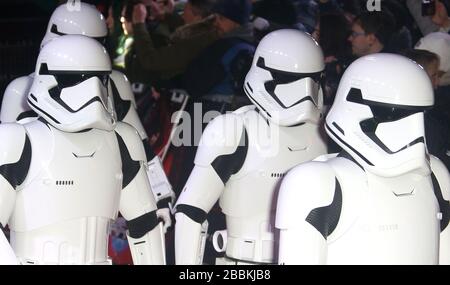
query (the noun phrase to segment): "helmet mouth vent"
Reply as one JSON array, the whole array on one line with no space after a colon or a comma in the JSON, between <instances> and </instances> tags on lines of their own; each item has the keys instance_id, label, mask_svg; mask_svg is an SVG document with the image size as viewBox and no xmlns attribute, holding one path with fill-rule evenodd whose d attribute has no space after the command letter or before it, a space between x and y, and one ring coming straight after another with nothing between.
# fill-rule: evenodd
<instances>
[{"instance_id":1,"label":"helmet mouth vent","mask_svg":"<svg viewBox=\"0 0 450 285\"><path fill-rule=\"evenodd\" d=\"M360 125L361 129L364 133L366 135L378 146L384 151L390 155L398 153L406 149L407 148L419 143L425 143L425 140L423 136L417 138L404 146L400 149L396 151L393 151L388 148L380 139L376 134L375 132L378 126L379 122L378 122L373 118L360 122Z\"/></svg>"}]
</instances>

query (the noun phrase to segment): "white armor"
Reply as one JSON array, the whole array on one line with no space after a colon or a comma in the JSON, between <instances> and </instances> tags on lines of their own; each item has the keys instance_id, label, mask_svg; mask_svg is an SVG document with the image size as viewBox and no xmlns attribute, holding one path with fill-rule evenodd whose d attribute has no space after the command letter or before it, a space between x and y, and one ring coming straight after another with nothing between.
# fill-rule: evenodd
<instances>
[{"instance_id":1,"label":"white armor","mask_svg":"<svg viewBox=\"0 0 450 285\"><path fill-rule=\"evenodd\" d=\"M0 236L0 252L2 253L0 256L0 265L13 265L18 264L18 262L16 256L9 243L5 236L2 233Z\"/></svg>"},{"instance_id":2,"label":"white armor","mask_svg":"<svg viewBox=\"0 0 450 285\"><path fill-rule=\"evenodd\" d=\"M41 49L49 42L53 39L57 38L62 35L72 34L83 35L99 39L106 39L108 31L106 25L103 15L92 5L80 2L79 5L73 6L69 3L58 6L52 14L48 24L45 36L41 43ZM18 121L25 122L30 120L22 121L23 118L36 117L36 115L31 109L27 102L27 98L34 76L34 72L28 76L23 76L16 79L11 82L6 89L4 94L0 112L0 121L3 123L10 123Z\"/></svg>"},{"instance_id":3,"label":"white armor","mask_svg":"<svg viewBox=\"0 0 450 285\"><path fill-rule=\"evenodd\" d=\"M151 186L153 195L161 208L158 213L160 217L164 219L165 223L165 230L171 225L170 214L161 212L168 208L162 203L166 202L173 203L175 198L175 194L171 186L163 169L159 156L155 155L151 149L147 141L148 138L144 128L138 116L136 102L129 82L126 76L121 72L113 70L110 76L111 81L110 90L114 96L115 110L119 121L125 122L136 128L143 142L146 149L148 163L148 170L147 172Z\"/></svg>"},{"instance_id":4,"label":"white armor","mask_svg":"<svg viewBox=\"0 0 450 285\"><path fill-rule=\"evenodd\" d=\"M159 159L150 148L147 141L147 135L138 116L136 102L129 81L123 73L113 70L111 74L108 87L110 94L113 94L114 107L119 121L127 123L136 128L140 136L143 141L146 152L149 169L148 176L156 178L156 182L150 181L155 198L161 207L167 207L167 200L173 202L175 195L167 178L163 170ZM54 39L62 35L71 34L85 35L96 39L103 43L107 35L107 27L103 15L97 10L95 6L80 2L78 6L72 6L68 4L62 4L53 12L48 24L47 31L41 44L41 48ZM35 119L36 115L27 102L27 98L34 76L34 72L28 76L19 77L10 83L4 93L0 113L0 122L4 123L20 121L20 123L25 123ZM165 222L165 229L171 225L170 214L165 212L169 210L160 209L158 214ZM159 176L155 176L157 172Z\"/></svg>"},{"instance_id":5,"label":"white armor","mask_svg":"<svg viewBox=\"0 0 450 285\"><path fill-rule=\"evenodd\" d=\"M206 216L218 199L226 219L227 231L213 236L223 239L222 249L226 251L226 258L218 260L217 264L237 264L272 263L276 261L274 251L277 247L275 239L273 222L275 206L274 198L283 175L296 164L310 159L326 152L326 146L321 136L319 127L320 109L318 90L309 93L308 88L302 89L298 86L311 86L301 81L310 81L311 77L320 76L324 66L322 53L320 49L308 35L292 30L281 30L272 33L265 37L257 48L252 68L247 75L244 90L257 106L246 106L232 113L217 117L205 128L195 159L195 166L176 204L175 255L177 264L201 264L203 248L206 232L205 228ZM284 110L289 116L285 119L280 101L289 96L291 101L300 103ZM275 93L270 96L261 81L272 81L275 87ZM278 81L278 75L289 73L291 80ZM311 96L317 99L313 104L309 99L301 100ZM304 64L305 58L309 58L311 65ZM309 114L296 114L305 110ZM274 121L274 114L281 110ZM283 61L283 57L288 57L290 61ZM291 112L291 107L298 111ZM308 69L312 66L318 69Z\"/></svg>"},{"instance_id":6,"label":"white armor","mask_svg":"<svg viewBox=\"0 0 450 285\"><path fill-rule=\"evenodd\" d=\"M157 221L155 200L151 194L146 171L146 156L140 138L135 129L127 124L115 122L110 96L107 91L107 82L111 68L109 58L104 48L94 39L78 35L67 35L51 41L41 50L37 63L35 77L28 99L33 109L41 118L22 125L13 123L0 125L0 136L10 138L1 145L0 170L0 224L9 225L11 232L11 245L20 264L109 264L108 253L109 223L116 218L119 210L128 223L130 247L135 264L165 264L164 242L161 225ZM76 116L83 111L84 117Z\"/></svg>"},{"instance_id":7,"label":"white armor","mask_svg":"<svg viewBox=\"0 0 450 285\"><path fill-rule=\"evenodd\" d=\"M426 152L423 111L434 104L433 90L428 76L420 66L401 56L389 54L375 54L360 58L348 67L342 78L335 101L326 120L326 132L345 150L336 157L321 158L316 161L304 163L290 171L281 185L277 207L276 226L280 231L279 263L284 264L428 264L449 263L450 236L448 226L449 217L450 177L446 168L437 158L428 156Z\"/></svg>"}]
</instances>

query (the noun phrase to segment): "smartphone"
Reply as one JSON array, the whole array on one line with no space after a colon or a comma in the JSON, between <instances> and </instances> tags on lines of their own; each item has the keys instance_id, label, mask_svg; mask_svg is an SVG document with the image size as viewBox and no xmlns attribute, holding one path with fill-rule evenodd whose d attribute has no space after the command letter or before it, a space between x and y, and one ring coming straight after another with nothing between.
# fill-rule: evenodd
<instances>
[{"instance_id":1,"label":"smartphone","mask_svg":"<svg viewBox=\"0 0 450 285\"><path fill-rule=\"evenodd\" d=\"M435 0L421 0L422 2L422 16L432 16L434 15L436 11Z\"/></svg>"}]
</instances>

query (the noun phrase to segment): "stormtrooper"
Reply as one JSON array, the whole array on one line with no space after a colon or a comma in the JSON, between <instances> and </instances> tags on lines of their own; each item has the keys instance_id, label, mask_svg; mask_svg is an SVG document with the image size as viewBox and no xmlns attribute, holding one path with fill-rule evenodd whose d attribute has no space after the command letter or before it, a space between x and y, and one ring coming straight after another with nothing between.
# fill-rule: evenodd
<instances>
[{"instance_id":1,"label":"stormtrooper","mask_svg":"<svg viewBox=\"0 0 450 285\"><path fill-rule=\"evenodd\" d=\"M358 59L346 70L340 83L335 101L326 119L326 130L330 137L344 149L340 154L320 157L314 161L301 164L290 171L281 185L276 214L276 226L280 231L279 264L450 264L449 208L450 188L450 176L445 166L436 158L427 154L424 127L424 111L434 105L432 85L426 73L419 65L402 56L390 54L373 54Z\"/></svg>"},{"instance_id":2,"label":"stormtrooper","mask_svg":"<svg viewBox=\"0 0 450 285\"><path fill-rule=\"evenodd\" d=\"M147 135L137 114L135 98L128 80L124 74L114 69L110 75L109 86L109 92L112 93L114 100L114 106L118 121L126 122L138 130L146 151L148 164L148 174L152 188L153 193L158 203L159 208L158 215L164 222L165 231L171 224L171 220L168 205L175 199L175 195L167 178L162 167L160 159L155 154L149 145ZM61 5L53 12L48 25L46 33L41 43L41 49L54 39L63 35L72 34L84 35L98 40L101 44L105 44L108 31L104 17L93 5L79 2L79 6L74 6L69 3ZM6 89L4 94L0 112L0 120L2 123L17 122L25 123L36 118L36 114L28 104L27 99L28 92L33 81L34 73L29 75L17 78L10 83Z\"/></svg>"},{"instance_id":3,"label":"stormtrooper","mask_svg":"<svg viewBox=\"0 0 450 285\"><path fill-rule=\"evenodd\" d=\"M111 70L110 59L102 45L92 38L79 35L66 35L53 40L42 48L37 61L34 79L28 98L29 106L41 117L25 124L9 123L0 124L0 137L7 138L0 145L0 225L8 224L11 231L10 250L5 245L3 236L0 240L0 259L11 257L11 247L18 260L3 260L2 263L39 264L109 264L108 254L108 235L110 222L116 218L119 211L127 221L129 230L127 234L134 264L165 264L163 229L156 216L157 207L146 174L146 155L137 131L129 125L115 120L112 98L108 91L108 83Z\"/></svg>"},{"instance_id":4,"label":"stormtrooper","mask_svg":"<svg viewBox=\"0 0 450 285\"><path fill-rule=\"evenodd\" d=\"M324 67L324 59L320 46L308 35L296 30L281 30L270 33L263 38L256 50L252 66L246 77L244 90L255 106L246 106L234 112L217 117L206 128L202 136L195 160L195 166L176 204L175 255L177 264L201 264L207 230L207 214L220 197L220 206L226 218L226 231L216 232L213 236L213 243L217 250L225 252L225 257L216 259L216 264L268 264L276 262L274 251L277 247L274 235L275 196L280 182L285 173L297 164L311 159L326 152L326 145L321 136L319 124L321 119L322 95L320 84Z\"/></svg>"},{"instance_id":5,"label":"stormtrooper","mask_svg":"<svg viewBox=\"0 0 450 285\"><path fill-rule=\"evenodd\" d=\"M80 2L80 7L71 6L69 3L58 6L52 14L47 27L46 33L40 45L41 49L48 43L54 39L66 34L76 34L83 35L94 38L104 44L107 34L107 29L104 17L94 6ZM29 75L17 78L10 83L5 91L0 114L0 122L5 123L16 122L28 118L35 118L36 115L27 102L27 95L34 78L34 72Z\"/></svg>"}]
</instances>

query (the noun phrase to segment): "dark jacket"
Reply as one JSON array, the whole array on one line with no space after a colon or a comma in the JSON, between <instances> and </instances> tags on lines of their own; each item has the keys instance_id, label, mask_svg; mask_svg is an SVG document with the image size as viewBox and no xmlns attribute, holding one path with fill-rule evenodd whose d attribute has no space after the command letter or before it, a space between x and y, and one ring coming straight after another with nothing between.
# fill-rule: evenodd
<instances>
[{"instance_id":1,"label":"dark jacket","mask_svg":"<svg viewBox=\"0 0 450 285\"><path fill-rule=\"evenodd\" d=\"M133 25L134 35L134 49L136 53L136 57L139 63L146 71L158 73L161 78L168 79L184 72L190 62L204 49L216 40L218 37L217 33L213 30L212 32L197 35L190 38L184 39L164 47L156 48L144 24Z\"/></svg>"},{"instance_id":2,"label":"dark jacket","mask_svg":"<svg viewBox=\"0 0 450 285\"><path fill-rule=\"evenodd\" d=\"M202 52L189 66L183 78L184 87L193 98L197 101L201 101L202 98L208 95L228 95L232 96L241 91L245 76L251 66L253 55L255 48L253 41L253 34L249 26L244 26L218 40Z\"/></svg>"},{"instance_id":3,"label":"dark jacket","mask_svg":"<svg viewBox=\"0 0 450 285\"><path fill-rule=\"evenodd\" d=\"M198 22L192 24L188 24L178 27L170 36L170 40L172 43L176 43L180 41L199 36L205 34L214 33L215 29L214 25L215 17L214 15L211 15Z\"/></svg>"}]
</instances>

